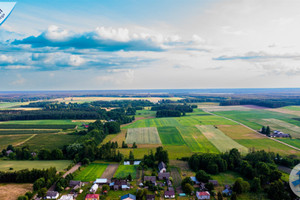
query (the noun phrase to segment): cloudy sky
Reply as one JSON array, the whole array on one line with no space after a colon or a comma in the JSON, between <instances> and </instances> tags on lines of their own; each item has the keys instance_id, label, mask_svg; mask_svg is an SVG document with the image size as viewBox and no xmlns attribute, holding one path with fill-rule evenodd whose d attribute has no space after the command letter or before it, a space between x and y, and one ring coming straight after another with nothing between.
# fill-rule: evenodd
<instances>
[{"instance_id":1,"label":"cloudy sky","mask_svg":"<svg viewBox=\"0 0 300 200\"><path fill-rule=\"evenodd\" d=\"M181 0L71 0L19 0L12 14L0 28L0 90L66 90L103 89L139 89L204 88L237 88L300 87L300 21L300 0Z\"/></svg>"}]
</instances>

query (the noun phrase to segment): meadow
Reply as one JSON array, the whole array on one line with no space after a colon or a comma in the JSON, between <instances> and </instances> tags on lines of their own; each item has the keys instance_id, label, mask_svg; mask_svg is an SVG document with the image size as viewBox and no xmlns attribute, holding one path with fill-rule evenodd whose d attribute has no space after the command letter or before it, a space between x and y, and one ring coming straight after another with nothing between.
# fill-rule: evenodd
<instances>
[{"instance_id":1,"label":"meadow","mask_svg":"<svg viewBox=\"0 0 300 200\"><path fill-rule=\"evenodd\" d=\"M285 143L289 144L298 148L300 148L300 139L292 139L286 138L288 139L276 139L279 140Z\"/></svg>"},{"instance_id":2,"label":"meadow","mask_svg":"<svg viewBox=\"0 0 300 200\"><path fill-rule=\"evenodd\" d=\"M211 125L203 125L201 126L196 126L204 135L220 152L224 152L228 151L233 148L235 148L239 150L239 151L243 153L247 153L248 151L249 150L245 147L239 144L232 139L226 135L221 131L217 128Z\"/></svg>"},{"instance_id":3,"label":"meadow","mask_svg":"<svg viewBox=\"0 0 300 200\"><path fill-rule=\"evenodd\" d=\"M147 127L143 128L134 128L128 129L127 133L126 142L128 144L133 144L134 142L137 144L161 144L160 138L156 127Z\"/></svg>"},{"instance_id":4,"label":"meadow","mask_svg":"<svg viewBox=\"0 0 300 200\"><path fill-rule=\"evenodd\" d=\"M0 135L14 135L31 134L37 134L52 133L56 133L60 131L59 129L54 129L48 130L46 129L42 130L28 129L24 130L20 129L0 129Z\"/></svg>"},{"instance_id":5,"label":"meadow","mask_svg":"<svg viewBox=\"0 0 300 200\"><path fill-rule=\"evenodd\" d=\"M114 176L116 178L122 178L127 177L130 173L132 177L134 180L136 177L137 170L137 166L131 165L119 165L119 166Z\"/></svg>"},{"instance_id":6,"label":"meadow","mask_svg":"<svg viewBox=\"0 0 300 200\"><path fill-rule=\"evenodd\" d=\"M46 169L50 167L55 167L58 171L62 171L68 167L72 162L73 161L68 160L62 160L40 161L16 161L8 160L10 161L2 160L0 162L0 171L11 171L9 170L10 168L14 169L12 171L16 171L24 169Z\"/></svg>"},{"instance_id":7,"label":"meadow","mask_svg":"<svg viewBox=\"0 0 300 200\"><path fill-rule=\"evenodd\" d=\"M74 180L78 180L86 182L95 181L96 179L101 177L103 173L106 169L108 165L108 164L91 163L91 164L86 167L82 170L78 172L78 173L74 178Z\"/></svg>"},{"instance_id":8,"label":"meadow","mask_svg":"<svg viewBox=\"0 0 300 200\"><path fill-rule=\"evenodd\" d=\"M28 135L24 134L22 135L0 135L0 150L4 149L5 148L10 144L15 146L23 142L27 139L31 137L32 137L32 135Z\"/></svg>"}]
</instances>

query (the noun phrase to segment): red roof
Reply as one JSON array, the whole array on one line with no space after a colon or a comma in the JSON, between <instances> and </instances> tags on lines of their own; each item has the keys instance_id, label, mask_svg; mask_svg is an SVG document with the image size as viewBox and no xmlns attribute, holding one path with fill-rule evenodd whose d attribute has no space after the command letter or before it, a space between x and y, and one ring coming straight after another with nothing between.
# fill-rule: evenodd
<instances>
[{"instance_id":1,"label":"red roof","mask_svg":"<svg viewBox=\"0 0 300 200\"><path fill-rule=\"evenodd\" d=\"M99 196L99 194L88 194L87 193L86 198L98 198Z\"/></svg>"},{"instance_id":2,"label":"red roof","mask_svg":"<svg viewBox=\"0 0 300 200\"><path fill-rule=\"evenodd\" d=\"M206 196L211 194L208 192L199 192L199 194L198 192L199 196Z\"/></svg>"}]
</instances>

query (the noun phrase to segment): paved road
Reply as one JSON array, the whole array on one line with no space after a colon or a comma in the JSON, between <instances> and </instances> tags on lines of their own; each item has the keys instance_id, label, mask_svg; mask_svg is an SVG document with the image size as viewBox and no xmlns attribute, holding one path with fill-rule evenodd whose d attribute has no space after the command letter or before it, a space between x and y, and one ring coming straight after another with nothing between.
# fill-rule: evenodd
<instances>
[{"instance_id":1,"label":"paved road","mask_svg":"<svg viewBox=\"0 0 300 200\"><path fill-rule=\"evenodd\" d=\"M287 146L294 149L298 151L300 151L300 149L298 148L283 142L267 136L260 133L258 131L251 128L239 122L232 119L228 118L224 116L218 115L210 112L204 109L203 110L203 111L209 114L215 115L216 116L221 117L234 122L239 124L253 131L258 134L260 134L260 135L272 140Z\"/></svg>"}]
</instances>

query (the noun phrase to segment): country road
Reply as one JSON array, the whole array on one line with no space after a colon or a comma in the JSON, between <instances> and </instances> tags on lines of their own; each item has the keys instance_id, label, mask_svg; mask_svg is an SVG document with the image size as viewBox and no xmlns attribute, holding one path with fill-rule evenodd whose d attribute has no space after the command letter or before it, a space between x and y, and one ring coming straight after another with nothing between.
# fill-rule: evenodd
<instances>
[{"instance_id":1,"label":"country road","mask_svg":"<svg viewBox=\"0 0 300 200\"><path fill-rule=\"evenodd\" d=\"M300 151L300 149L298 148L283 142L267 136L260 133L256 130L252 129L252 128L245 125L239 122L232 119L228 118L224 116L218 115L210 112L204 109L201 109L205 112L212 115L224 118L225 119L232 121L249 129L260 135L272 140L287 146L294 149L298 151Z\"/></svg>"}]
</instances>

